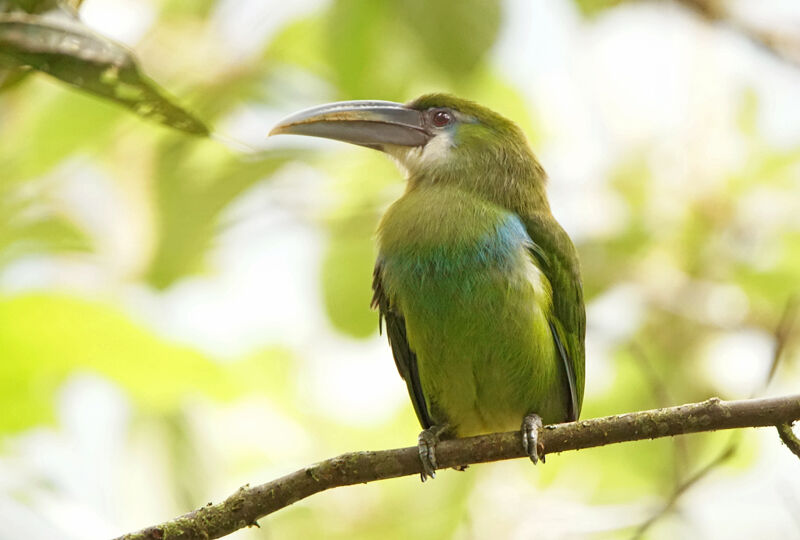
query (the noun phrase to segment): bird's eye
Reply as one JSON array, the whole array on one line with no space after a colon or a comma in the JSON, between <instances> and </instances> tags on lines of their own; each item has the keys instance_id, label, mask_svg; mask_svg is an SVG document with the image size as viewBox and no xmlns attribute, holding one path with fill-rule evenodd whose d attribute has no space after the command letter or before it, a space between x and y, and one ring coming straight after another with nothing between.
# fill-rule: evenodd
<instances>
[{"instance_id":1,"label":"bird's eye","mask_svg":"<svg viewBox=\"0 0 800 540\"><path fill-rule=\"evenodd\" d=\"M436 127L443 127L449 125L453 120L453 115L449 112L445 110L438 110L434 111L431 117L432 124Z\"/></svg>"}]
</instances>

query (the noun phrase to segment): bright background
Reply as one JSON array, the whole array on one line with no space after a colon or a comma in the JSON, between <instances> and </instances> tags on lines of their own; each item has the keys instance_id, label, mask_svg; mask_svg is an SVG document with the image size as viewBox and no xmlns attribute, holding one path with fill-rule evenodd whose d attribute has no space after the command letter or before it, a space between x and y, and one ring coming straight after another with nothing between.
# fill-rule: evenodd
<instances>
[{"instance_id":1,"label":"bright background","mask_svg":"<svg viewBox=\"0 0 800 540\"><path fill-rule=\"evenodd\" d=\"M0 94L0 511L0 539L106 538L159 522L227 496L244 483L261 483L341 452L412 445L419 428L369 303L375 221L403 188L401 176L382 154L341 144L291 137L265 138L277 119L300 108L340 99L409 100L428 91L448 91L480 102L518 121L551 178L549 192L554 213L575 241L583 263L588 319L585 418L719 397L731 399L796 392L800 385L800 353L788 338L774 378L764 387L777 348L776 327L790 315L800 279L800 68L744 35L800 36L800 5L793 1L723 2L727 23L711 21L678 3L549 0L333 1L85 0L80 12L85 23L132 48L146 72L216 129L209 141L140 120L128 111L38 74ZM634 538L639 525L658 515L644 538L800 538L800 462L783 447L773 429L657 440L548 456L547 464L534 468L524 459L445 472L424 486L414 477L334 490L295 504L230 538L417 538ZM717 463L663 513L674 492L710 463Z\"/></svg>"}]
</instances>

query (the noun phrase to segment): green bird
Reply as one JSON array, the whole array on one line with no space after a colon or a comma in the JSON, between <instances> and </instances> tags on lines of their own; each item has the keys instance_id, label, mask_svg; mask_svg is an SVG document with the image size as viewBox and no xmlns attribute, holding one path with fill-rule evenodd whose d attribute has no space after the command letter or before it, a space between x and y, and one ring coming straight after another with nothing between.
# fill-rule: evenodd
<instances>
[{"instance_id":1,"label":"green bird","mask_svg":"<svg viewBox=\"0 0 800 540\"><path fill-rule=\"evenodd\" d=\"M534 463L545 456L538 436L543 424L577 420L580 413L584 388L585 313L578 257L572 241L552 215L546 195L546 175L517 124L476 103L446 94L425 95L406 105L383 101L350 101L323 105L297 113L281 121L269 134L295 134L329 138L381 150L394 158L407 174L406 193L389 207L378 228L379 253L374 271L373 304L385 326L395 361L423 430L418 440L423 480L436 474L435 446L441 437L459 437L517 429L522 424L522 445Z\"/></svg>"}]
</instances>

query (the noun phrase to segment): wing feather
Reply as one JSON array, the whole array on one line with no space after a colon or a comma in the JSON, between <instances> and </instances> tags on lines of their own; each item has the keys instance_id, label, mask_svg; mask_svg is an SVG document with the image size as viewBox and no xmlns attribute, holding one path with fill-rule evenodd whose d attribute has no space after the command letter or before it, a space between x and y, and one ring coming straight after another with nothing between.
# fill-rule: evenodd
<instances>
[{"instance_id":1,"label":"wing feather","mask_svg":"<svg viewBox=\"0 0 800 540\"><path fill-rule=\"evenodd\" d=\"M570 400L567 404L570 420L577 420L581 411L585 380L585 311L579 262L576 249L569 237L548 211L523 218L526 229L534 244L531 253L551 285L553 302L550 325L552 335L564 366L564 379L569 391Z\"/></svg>"},{"instance_id":2,"label":"wing feather","mask_svg":"<svg viewBox=\"0 0 800 540\"><path fill-rule=\"evenodd\" d=\"M406 327L404 318L397 308L392 305L382 286L382 268L379 260L375 267L373 278L373 292L372 307L379 309L379 328L385 324L388 340L390 344L398 371L406 383L407 387L415 412L422 427L426 429L433 425L419 378L418 366L416 354L410 348L406 334Z\"/></svg>"}]
</instances>

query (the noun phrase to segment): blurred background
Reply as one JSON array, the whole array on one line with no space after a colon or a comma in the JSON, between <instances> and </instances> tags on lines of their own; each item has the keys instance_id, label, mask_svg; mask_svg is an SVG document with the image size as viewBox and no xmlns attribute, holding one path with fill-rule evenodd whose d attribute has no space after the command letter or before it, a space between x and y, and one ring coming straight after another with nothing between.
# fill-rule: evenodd
<instances>
[{"instance_id":1,"label":"blurred background","mask_svg":"<svg viewBox=\"0 0 800 540\"><path fill-rule=\"evenodd\" d=\"M420 430L369 301L376 220L405 187L393 164L376 152L327 141L265 137L277 119L301 108L340 99L409 100L428 91L448 91L480 102L519 122L550 177L549 193L554 213L577 244L582 259L588 315L585 418L721 397L732 399L797 392L800 385L800 349L792 339L800 279L800 4L786 1L391 0L102 0L70 1L89 30L41 29L36 1L0 1L0 12L24 5L27 28L60 33L59 43L80 45L48 56L29 49L16 21L0 20L0 348L0 539L106 538L155 524L226 496L245 483L258 484L343 452L413 445ZM281 511L230 538L436 539L531 538L800 538L800 462L783 447L773 429L661 439L549 456L544 467L518 460L447 471L424 485L412 477L325 492Z\"/></svg>"}]
</instances>

